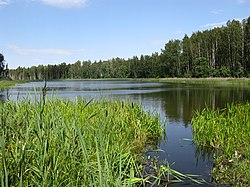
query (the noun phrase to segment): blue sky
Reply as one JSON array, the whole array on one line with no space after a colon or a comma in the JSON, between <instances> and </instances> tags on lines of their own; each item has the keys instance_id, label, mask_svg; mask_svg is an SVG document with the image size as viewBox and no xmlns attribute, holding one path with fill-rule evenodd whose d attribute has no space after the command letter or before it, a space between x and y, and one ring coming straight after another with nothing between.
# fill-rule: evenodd
<instances>
[{"instance_id":1,"label":"blue sky","mask_svg":"<svg viewBox=\"0 0 250 187\"><path fill-rule=\"evenodd\" d=\"M0 51L4 56L9 68L26 67L42 64L74 63L78 60L89 60L94 61L105 60L117 57L128 59L134 56L149 55L155 52L159 52L170 39L182 39L185 33L190 36L195 31L208 29L225 24L227 20L247 18L250 14L250 0L0 0Z\"/></svg>"}]
</instances>

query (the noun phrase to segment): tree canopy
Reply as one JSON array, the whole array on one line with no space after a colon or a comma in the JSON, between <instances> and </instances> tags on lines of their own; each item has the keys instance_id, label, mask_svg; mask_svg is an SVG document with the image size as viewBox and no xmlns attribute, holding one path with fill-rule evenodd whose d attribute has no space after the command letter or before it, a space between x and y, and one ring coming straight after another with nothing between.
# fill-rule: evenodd
<instances>
[{"instance_id":1,"label":"tree canopy","mask_svg":"<svg viewBox=\"0 0 250 187\"><path fill-rule=\"evenodd\" d=\"M4 75L4 70L5 66L4 61L5 63L4 57L0 52L0 77L1 79Z\"/></svg>"}]
</instances>

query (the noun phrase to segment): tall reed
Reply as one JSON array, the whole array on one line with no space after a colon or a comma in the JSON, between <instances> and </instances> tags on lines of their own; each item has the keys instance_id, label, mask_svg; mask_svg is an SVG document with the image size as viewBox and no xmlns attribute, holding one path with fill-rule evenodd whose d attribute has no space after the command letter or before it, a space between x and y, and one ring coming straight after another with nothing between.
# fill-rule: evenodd
<instances>
[{"instance_id":1,"label":"tall reed","mask_svg":"<svg viewBox=\"0 0 250 187\"><path fill-rule=\"evenodd\" d=\"M227 184L232 185L246 186L250 185L250 103L246 103L244 104L228 104L226 108L221 110L214 110L207 108L200 112L197 112L192 120L192 124L194 135L194 140L200 147L205 148L211 148L215 150L214 158L215 166L213 169L213 175L215 180L219 183Z\"/></svg>"},{"instance_id":2,"label":"tall reed","mask_svg":"<svg viewBox=\"0 0 250 187\"><path fill-rule=\"evenodd\" d=\"M125 101L111 101L105 100L88 102L78 97L74 102L67 100L63 100L55 97L51 99L46 98L46 101L35 102L28 99L20 101L8 101L4 103L0 103L0 123L1 127L0 136L1 151L0 155L1 159L0 164L0 176L1 186L90 186L131 186L135 183L142 184L145 180L140 172L139 152L143 152L146 144L153 140L157 141L161 139L162 131L159 117L150 115L144 112L138 104Z\"/></svg>"}]
</instances>

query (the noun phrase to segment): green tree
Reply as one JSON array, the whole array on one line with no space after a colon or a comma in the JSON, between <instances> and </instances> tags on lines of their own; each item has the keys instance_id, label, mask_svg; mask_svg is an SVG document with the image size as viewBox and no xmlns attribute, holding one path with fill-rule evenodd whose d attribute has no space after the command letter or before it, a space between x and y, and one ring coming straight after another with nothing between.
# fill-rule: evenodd
<instances>
[{"instance_id":1,"label":"green tree","mask_svg":"<svg viewBox=\"0 0 250 187\"><path fill-rule=\"evenodd\" d=\"M96 62L93 63L89 61L78 61L73 64L67 64L65 62L58 65L38 66L39 67L23 68L20 67L15 70L10 70L10 77L17 79L42 79L89 78L127 78L125 77L134 78L165 77L196 77L219 76L225 77L232 76L236 77L249 76L250 78L250 17L241 22L236 20L228 21L226 26L219 27L208 30L194 32L189 38L186 34L182 40L169 40L159 54L155 53L148 55L135 56L127 60L120 58L114 58L109 60ZM0 76L6 76L6 68L4 64L4 58L1 53L0 60Z\"/></svg>"},{"instance_id":2,"label":"green tree","mask_svg":"<svg viewBox=\"0 0 250 187\"><path fill-rule=\"evenodd\" d=\"M182 75L186 76L184 77L188 77L190 76L190 72L192 68L192 55L191 46L191 42L190 38L186 35L185 35L182 41L182 45L181 62L181 69Z\"/></svg>"},{"instance_id":3,"label":"green tree","mask_svg":"<svg viewBox=\"0 0 250 187\"><path fill-rule=\"evenodd\" d=\"M70 78L73 79L80 79L82 75L81 69L82 70L81 66L81 62L79 59L78 61L71 65L69 69Z\"/></svg>"},{"instance_id":4,"label":"green tree","mask_svg":"<svg viewBox=\"0 0 250 187\"><path fill-rule=\"evenodd\" d=\"M199 58L197 58L194 63L196 64L194 64L193 73L193 77L199 78L202 77L208 77L212 74L211 73L212 70L209 64L209 60L207 58L201 57Z\"/></svg>"},{"instance_id":5,"label":"green tree","mask_svg":"<svg viewBox=\"0 0 250 187\"><path fill-rule=\"evenodd\" d=\"M243 35L242 26L240 22L235 20L231 20L233 21L228 21L227 25L228 45L228 53L229 51L228 57L229 55L230 68L233 76L239 77L237 76L240 74L242 73L240 72L236 72L239 70L241 71L241 68L238 68L242 66L242 47Z\"/></svg>"},{"instance_id":6,"label":"green tree","mask_svg":"<svg viewBox=\"0 0 250 187\"><path fill-rule=\"evenodd\" d=\"M243 65L246 72L246 75L247 73L249 77L250 75L250 17L247 18L249 19L244 20L244 40L243 44L244 42L243 51Z\"/></svg>"},{"instance_id":7,"label":"green tree","mask_svg":"<svg viewBox=\"0 0 250 187\"><path fill-rule=\"evenodd\" d=\"M90 69L91 63L90 61L83 61L82 64L82 78L90 78L91 77L90 73Z\"/></svg>"},{"instance_id":8,"label":"green tree","mask_svg":"<svg viewBox=\"0 0 250 187\"><path fill-rule=\"evenodd\" d=\"M164 63L166 68L166 72L167 76L172 77L176 77L180 76L180 65L181 47L181 41L179 40L171 40L165 45L165 49L161 52L164 54L162 54L164 59Z\"/></svg>"},{"instance_id":9,"label":"green tree","mask_svg":"<svg viewBox=\"0 0 250 187\"><path fill-rule=\"evenodd\" d=\"M3 78L4 76L4 72L5 66L4 61L5 63L4 57L0 52L0 78Z\"/></svg>"}]
</instances>

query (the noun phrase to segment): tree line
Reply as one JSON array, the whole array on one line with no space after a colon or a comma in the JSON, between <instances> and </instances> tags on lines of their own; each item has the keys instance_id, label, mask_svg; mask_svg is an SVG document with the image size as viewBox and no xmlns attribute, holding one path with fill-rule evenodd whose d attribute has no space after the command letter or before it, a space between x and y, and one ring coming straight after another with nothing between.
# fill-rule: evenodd
<instances>
[{"instance_id":1,"label":"tree line","mask_svg":"<svg viewBox=\"0 0 250 187\"><path fill-rule=\"evenodd\" d=\"M2 79L6 79L8 76L8 64L5 64L5 60L3 54L0 53L0 81Z\"/></svg>"},{"instance_id":2,"label":"tree line","mask_svg":"<svg viewBox=\"0 0 250 187\"><path fill-rule=\"evenodd\" d=\"M241 21L235 20L228 21L225 26L213 28L209 30L194 32L191 36L185 35L182 40L177 39L168 41L160 53L155 53L148 55L135 56L129 59L115 58L109 60L103 61L102 60L93 62L89 61L78 61L73 64L68 64L65 62L55 65L41 65L28 68L24 67L19 67L16 69L9 70L9 78L16 80L36 80L71 79L111 78L150 78L173 77L250 77L250 17Z\"/></svg>"}]
</instances>

